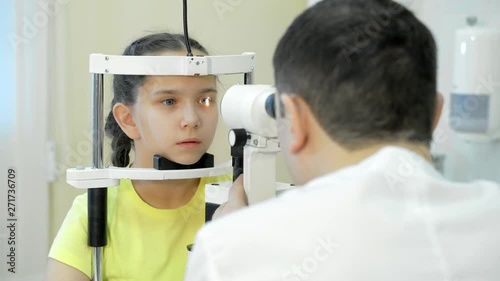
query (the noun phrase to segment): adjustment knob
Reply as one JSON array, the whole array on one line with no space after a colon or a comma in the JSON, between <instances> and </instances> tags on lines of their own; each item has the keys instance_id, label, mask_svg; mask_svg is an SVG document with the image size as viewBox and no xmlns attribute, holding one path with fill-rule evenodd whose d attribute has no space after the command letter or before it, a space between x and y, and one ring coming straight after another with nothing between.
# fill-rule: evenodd
<instances>
[{"instance_id":1,"label":"adjustment knob","mask_svg":"<svg viewBox=\"0 0 500 281\"><path fill-rule=\"evenodd\" d=\"M229 131L229 144L234 147L235 146L244 146L246 143L249 137L245 129L233 129Z\"/></svg>"}]
</instances>

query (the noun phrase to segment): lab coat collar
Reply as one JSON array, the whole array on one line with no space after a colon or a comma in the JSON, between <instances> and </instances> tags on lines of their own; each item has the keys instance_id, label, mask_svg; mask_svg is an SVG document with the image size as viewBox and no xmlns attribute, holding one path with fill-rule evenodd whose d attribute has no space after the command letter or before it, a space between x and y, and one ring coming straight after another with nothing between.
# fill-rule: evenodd
<instances>
[{"instance_id":1,"label":"lab coat collar","mask_svg":"<svg viewBox=\"0 0 500 281\"><path fill-rule=\"evenodd\" d=\"M428 160L415 152L406 148L391 145L383 147L370 156L358 163L324 175L316 178L305 184L307 185L314 184L314 182L324 180L333 176L338 177L349 176L353 173L361 174L368 171L383 172L393 171L399 174L416 174L414 173L424 174L429 177L437 179L444 179L443 177Z\"/></svg>"}]
</instances>

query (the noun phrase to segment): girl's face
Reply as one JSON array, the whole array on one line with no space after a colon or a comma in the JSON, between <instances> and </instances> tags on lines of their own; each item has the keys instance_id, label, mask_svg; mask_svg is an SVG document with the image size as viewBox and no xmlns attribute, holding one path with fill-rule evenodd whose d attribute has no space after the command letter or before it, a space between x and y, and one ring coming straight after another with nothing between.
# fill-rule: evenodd
<instances>
[{"instance_id":1,"label":"girl's face","mask_svg":"<svg viewBox=\"0 0 500 281\"><path fill-rule=\"evenodd\" d=\"M158 154L172 161L182 164L192 164L197 162L208 149L214 138L218 120L218 110L216 102L216 80L214 76L189 77L185 76L151 76L146 78L143 85L139 91L137 100L133 107L132 116L140 136L135 141L136 160L153 163L153 154Z\"/></svg>"}]
</instances>

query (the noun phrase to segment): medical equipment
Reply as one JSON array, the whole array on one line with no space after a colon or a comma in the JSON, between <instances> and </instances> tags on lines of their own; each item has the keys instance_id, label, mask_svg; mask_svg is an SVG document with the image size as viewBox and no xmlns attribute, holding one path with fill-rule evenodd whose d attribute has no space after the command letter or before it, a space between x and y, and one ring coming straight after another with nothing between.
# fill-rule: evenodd
<instances>
[{"instance_id":1,"label":"medical equipment","mask_svg":"<svg viewBox=\"0 0 500 281\"><path fill-rule=\"evenodd\" d=\"M244 53L240 55L220 56L192 56L188 39L186 17L184 17L187 56L122 56L99 54L90 54L89 59L89 71L92 75L93 102L92 137L93 152L92 157L93 167L79 167L67 170L67 182L75 187L88 189L88 224L89 246L93 247L93 280L102 281L102 261L103 247L107 245L106 237L107 187L119 186L119 179L152 180L180 179L206 177L229 174L233 171L243 170L245 174L245 186L250 204L272 197L278 192L288 189L290 185L279 183L275 191L269 186L276 186L275 177L275 156L279 149L279 144L276 138L274 121L269 118L265 112L265 100L275 92L271 86L258 86L250 88L235 87L230 89L228 97L222 102L228 106L223 106L225 120L234 130L230 132L234 169L228 163L209 168L170 170L104 167L103 160L104 120L103 116L104 74L137 75L176 75L191 76L244 74L244 84L252 84L255 67L255 53ZM230 183L206 186L206 201L216 203L226 202ZM247 115L241 115L226 108L236 106ZM265 123L245 122L245 118L252 120L256 118ZM236 124L229 120L234 117L241 122ZM155 163L161 164L163 160L154 158ZM252 105L250 112L246 109L247 103ZM186 0L184 0L184 16L186 15ZM262 107L264 111L258 109Z\"/></svg>"},{"instance_id":2,"label":"medical equipment","mask_svg":"<svg viewBox=\"0 0 500 281\"><path fill-rule=\"evenodd\" d=\"M273 197L292 188L293 185L276 181L276 157L280 147L277 137L277 127L275 119L274 102L276 94L276 89L268 85L234 85L226 92L221 103L221 114L225 122L231 129L228 136L229 143L231 147L231 154L233 158L233 170L234 180L241 172L245 175L244 186L249 204L254 204ZM219 184L215 185L207 185L206 194L208 202L223 203L227 198L225 193L217 192L217 189L229 187Z\"/></svg>"},{"instance_id":3,"label":"medical equipment","mask_svg":"<svg viewBox=\"0 0 500 281\"><path fill-rule=\"evenodd\" d=\"M157 180L195 178L228 174L232 172L231 166L227 164L220 165L213 168L178 170L134 169L127 168L103 167L103 142L104 138L103 97L104 74L164 75L185 75L189 76L234 74L243 73L247 82L251 81L252 76L255 66L255 53L245 53L238 56L175 57L151 56L153 57L112 56L97 54L90 55L90 68L93 78L93 167L81 167L67 170L67 182L77 188L88 188L89 240L89 246L94 247L94 280L102 280L101 262L102 258L102 248L107 244L106 237L106 205L107 191L106 187L117 186L121 178Z\"/></svg>"},{"instance_id":4,"label":"medical equipment","mask_svg":"<svg viewBox=\"0 0 500 281\"><path fill-rule=\"evenodd\" d=\"M455 66L453 72L453 87L451 95L450 127L457 132L458 137L471 141L492 141L500 139L500 56L497 52L500 48L500 30L476 26L477 18L467 17L468 27L457 30L455 34L455 51L454 56Z\"/></svg>"},{"instance_id":5,"label":"medical equipment","mask_svg":"<svg viewBox=\"0 0 500 281\"><path fill-rule=\"evenodd\" d=\"M232 148L243 149L243 161L244 185L247 196L248 203L252 204L275 196L275 190L268 188L276 183L275 171L276 155L280 150L277 135L276 122L266 110L266 105L274 98L275 92L274 87L263 85L237 85L230 88L223 97L221 105L221 113L224 120L228 125L232 129L229 134L229 142ZM241 154L235 157L241 157Z\"/></svg>"}]
</instances>

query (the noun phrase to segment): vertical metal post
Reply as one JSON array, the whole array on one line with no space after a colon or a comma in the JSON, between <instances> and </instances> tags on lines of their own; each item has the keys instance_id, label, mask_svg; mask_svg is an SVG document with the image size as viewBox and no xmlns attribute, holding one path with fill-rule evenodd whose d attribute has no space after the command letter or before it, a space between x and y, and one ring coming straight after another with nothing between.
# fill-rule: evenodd
<instances>
[{"instance_id":1,"label":"vertical metal post","mask_svg":"<svg viewBox=\"0 0 500 281\"><path fill-rule=\"evenodd\" d=\"M103 151L104 129L103 114L104 92L104 74L93 74L92 84L93 90L93 117L92 121L93 131L93 162L94 168L100 169L103 168Z\"/></svg>"},{"instance_id":2,"label":"vertical metal post","mask_svg":"<svg viewBox=\"0 0 500 281\"><path fill-rule=\"evenodd\" d=\"M107 243L106 235L107 213L107 187L101 188L93 188L88 190L88 243L90 247L94 247L93 252L93 268L94 272L93 281L102 281L102 260L103 248ZM103 151L104 129L103 104L104 102L104 74L92 74L93 108L93 117L92 121L93 135L92 143L93 147L93 169L103 169Z\"/></svg>"},{"instance_id":3,"label":"vertical metal post","mask_svg":"<svg viewBox=\"0 0 500 281\"><path fill-rule=\"evenodd\" d=\"M252 72L244 73L244 83L245 85L254 84L254 76L255 72L254 70L250 71Z\"/></svg>"}]
</instances>

